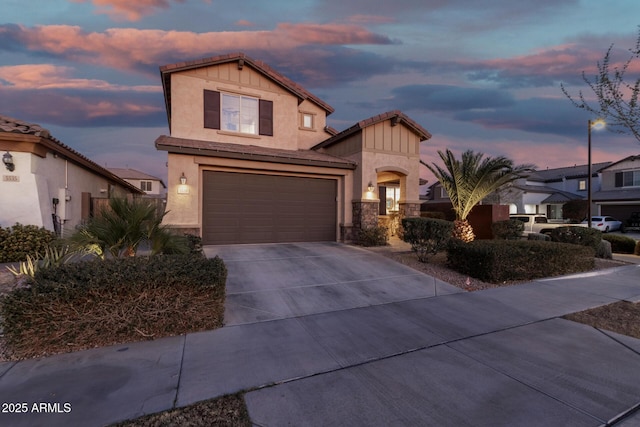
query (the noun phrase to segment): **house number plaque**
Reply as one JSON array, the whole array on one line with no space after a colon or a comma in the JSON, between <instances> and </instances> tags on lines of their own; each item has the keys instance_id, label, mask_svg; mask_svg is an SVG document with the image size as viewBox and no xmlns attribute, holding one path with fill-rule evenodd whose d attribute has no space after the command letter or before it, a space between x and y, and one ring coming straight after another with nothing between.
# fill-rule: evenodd
<instances>
[{"instance_id":1,"label":"house number plaque","mask_svg":"<svg viewBox=\"0 0 640 427\"><path fill-rule=\"evenodd\" d=\"M15 175L3 175L3 181L6 182L19 182L19 176Z\"/></svg>"}]
</instances>

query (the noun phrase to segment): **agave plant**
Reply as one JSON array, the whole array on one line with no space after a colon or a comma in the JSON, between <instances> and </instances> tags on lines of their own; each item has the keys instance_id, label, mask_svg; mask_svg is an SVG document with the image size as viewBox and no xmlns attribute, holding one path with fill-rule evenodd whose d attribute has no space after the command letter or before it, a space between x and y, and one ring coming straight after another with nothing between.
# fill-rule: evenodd
<instances>
[{"instance_id":1,"label":"agave plant","mask_svg":"<svg viewBox=\"0 0 640 427\"><path fill-rule=\"evenodd\" d=\"M444 164L444 168L435 164L427 166L440 182L450 198L456 217L454 224L453 237L466 242L474 241L475 237L473 230L467 219L472 209L487 196L502 186L523 176L533 170L533 165L522 165L514 166L512 161L504 156L492 157L484 157L484 153L475 153L470 149L462 154L461 160L456 159L453 153L447 149L444 153L437 151Z\"/></svg>"},{"instance_id":2,"label":"agave plant","mask_svg":"<svg viewBox=\"0 0 640 427\"><path fill-rule=\"evenodd\" d=\"M21 262L20 263L18 268L11 266L7 266L7 269L16 276L28 276L33 278L36 272L41 269L68 263L83 255L85 251L77 251L72 249L68 246L62 246L58 247L54 246L47 246L44 250L44 254L37 253L35 256L27 255L26 260Z\"/></svg>"}]
</instances>

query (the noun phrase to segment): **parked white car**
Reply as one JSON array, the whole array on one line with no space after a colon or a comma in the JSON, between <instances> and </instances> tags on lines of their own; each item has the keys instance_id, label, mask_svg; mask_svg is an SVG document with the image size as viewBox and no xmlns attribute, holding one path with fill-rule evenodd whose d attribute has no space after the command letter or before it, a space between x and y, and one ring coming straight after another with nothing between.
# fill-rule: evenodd
<instances>
[{"instance_id":1,"label":"parked white car","mask_svg":"<svg viewBox=\"0 0 640 427\"><path fill-rule=\"evenodd\" d=\"M550 234L553 229L561 227L574 226L587 227L586 223L582 224L574 224L558 222L551 223L544 214L526 214L510 214L510 219L514 219L523 222L524 226L522 235L525 236L532 233Z\"/></svg>"},{"instance_id":2,"label":"parked white car","mask_svg":"<svg viewBox=\"0 0 640 427\"><path fill-rule=\"evenodd\" d=\"M598 230L605 232L620 230L622 227L622 222L612 217L608 216L592 216L592 223L591 227ZM585 219L581 224L586 224L589 222Z\"/></svg>"}]
</instances>

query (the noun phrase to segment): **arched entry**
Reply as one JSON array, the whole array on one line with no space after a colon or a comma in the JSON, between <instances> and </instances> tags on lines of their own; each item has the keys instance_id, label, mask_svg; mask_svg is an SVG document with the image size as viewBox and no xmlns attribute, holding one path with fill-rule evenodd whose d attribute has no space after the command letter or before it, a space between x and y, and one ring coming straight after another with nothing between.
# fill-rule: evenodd
<instances>
[{"instance_id":1,"label":"arched entry","mask_svg":"<svg viewBox=\"0 0 640 427\"><path fill-rule=\"evenodd\" d=\"M401 214L401 204L406 198L406 180L408 173L406 170L396 167L382 167L376 169L377 176L376 180L377 184L379 203L378 216L379 224L386 227L389 231L389 235L397 235L400 227L400 221L404 214Z\"/></svg>"}]
</instances>

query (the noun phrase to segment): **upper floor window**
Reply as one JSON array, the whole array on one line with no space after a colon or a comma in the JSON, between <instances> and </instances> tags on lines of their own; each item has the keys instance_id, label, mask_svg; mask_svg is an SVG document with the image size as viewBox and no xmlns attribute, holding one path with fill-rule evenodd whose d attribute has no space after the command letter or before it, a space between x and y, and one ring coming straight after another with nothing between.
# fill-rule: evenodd
<instances>
[{"instance_id":1,"label":"upper floor window","mask_svg":"<svg viewBox=\"0 0 640 427\"><path fill-rule=\"evenodd\" d=\"M152 181L140 181L140 187L142 191L152 191Z\"/></svg>"},{"instance_id":2,"label":"upper floor window","mask_svg":"<svg viewBox=\"0 0 640 427\"><path fill-rule=\"evenodd\" d=\"M580 179L578 183L578 190L581 191L585 191L587 188L587 183L586 179Z\"/></svg>"},{"instance_id":3,"label":"upper floor window","mask_svg":"<svg viewBox=\"0 0 640 427\"><path fill-rule=\"evenodd\" d=\"M314 129L314 125L315 119L314 114L308 113L302 113L301 116L301 128L303 129L310 130Z\"/></svg>"},{"instance_id":4,"label":"upper floor window","mask_svg":"<svg viewBox=\"0 0 640 427\"><path fill-rule=\"evenodd\" d=\"M444 198L449 198L448 194L444 188L442 187L440 187L440 198L446 199Z\"/></svg>"},{"instance_id":5,"label":"upper floor window","mask_svg":"<svg viewBox=\"0 0 640 427\"><path fill-rule=\"evenodd\" d=\"M632 171L628 171L620 172L615 173L615 187L633 187L640 186L640 170L636 170Z\"/></svg>"},{"instance_id":6,"label":"upper floor window","mask_svg":"<svg viewBox=\"0 0 640 427\"><path fill-rule=\"evenodd\" d=\"M207 128L254 135L264 135L273 136L273 102L269 101L247 96L204 90L204 127Z\"/></svg>"}]
</instances>

